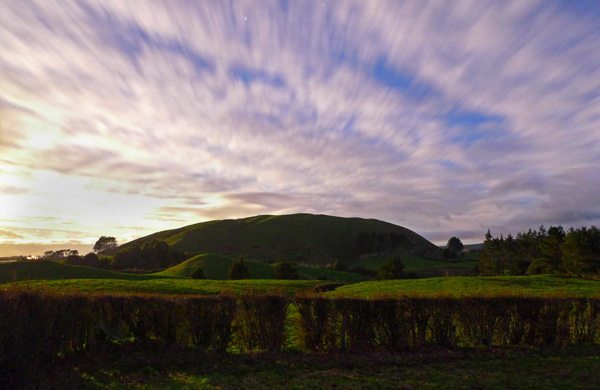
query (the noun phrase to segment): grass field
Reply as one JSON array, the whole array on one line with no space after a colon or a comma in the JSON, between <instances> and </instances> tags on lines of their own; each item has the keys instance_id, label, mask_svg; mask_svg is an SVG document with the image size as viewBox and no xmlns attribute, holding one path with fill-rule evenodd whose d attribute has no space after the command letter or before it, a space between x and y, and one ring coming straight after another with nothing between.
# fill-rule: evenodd
<instances>
[{"instance_id":1,"label":"grass field","mask_svg":"<svg viewBox=\"0 0 600 390\"><path fill-rule=\"evenodd\" d=\"M326 295L333 296L350 296L368 298L372 298L380 296L425 295L471 296L514 295L542 296L549 294L558 294L587 296L600 295L600 281L589 280L555 275L534 275L530 276L478 277L447 277L407 280L375 281L354 284L341 287Z\"/></svg>"},{"instance_id":2,"label":"grass field","mask_svg":"<svg viewBox=\"0 0 600 390\"><path fill-rule=\"evenodd\" d=\"M141 293L171 295L217 295L222 293L238 295L243 293L258 292L282 292L287 295L292 295L297 291L310 290L316 285L324 283L316 280L240 280L229 281L217 280L201 280L166 278L158 278L147 280L92 279L47 280L20 282L32 286L43 286L63 291L74 290L86 292L121 293Z\"/></svg>"},{"instance_id":3,"label":"grass field","mask_svg":"<svg viewBox=\"0 0 600 390\"><path fill-rule=\"evenodd\" d=\"M600 345L587 347L538 350L458 350L392 355L341 355L336 357L290 353L250 355L220 355L200 353L195 351L158 351L153 354L88 355L60 363L46 378L44 389L59 389L70 388L88 390L110 389L114 390L137 389L151 390L232 389L271 389L275 390L302 389L436 389L461 390L490 389L567 390L600 388L600 376L597 371L600 364Z\"/></svg>"}]
</instances>

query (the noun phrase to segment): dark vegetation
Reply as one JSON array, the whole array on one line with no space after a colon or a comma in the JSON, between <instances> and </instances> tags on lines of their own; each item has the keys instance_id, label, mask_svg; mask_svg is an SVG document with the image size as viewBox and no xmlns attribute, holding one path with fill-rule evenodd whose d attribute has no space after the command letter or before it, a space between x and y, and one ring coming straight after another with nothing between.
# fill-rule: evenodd
<instances>
[{"instance_id":1,"label":"dark vegetation","mask_svg":"<svg viewBox=\"0 0 600 390\"><path fill-rule=\"evenodd\" d=\"M245 263L243 257L238 258L240 259L235 260L231 266L228 271L228 279L232 280L249 279L250 275L248 268Z\"/></svg>"},{"instance_id":2,"label":"dark vegetation","mask_svg":"<svg viewBox=\"0 0 600 390\"><path fill-rule=\"evenodd\" d=\"M226 351L235 352L279 352L283 350L304 350L337 356L341 353L390 353L471 347L535 347L580 345L600 342L600 299L596 297L570 297L558 296L530 297L510 295L488 297L408 296L397 298L364 299L348 297L333 298L305 293L294 298L278 293L207 296L176 296L63 293L46 289L35 289L16 285L0 290L0 343L3 353L0 357L0 387L13 388L42 381L47 371L67 358L89 353L102 356L107 353L142 353L168 349L193 350L199 353Z\"/></svg>"},{"instance_id":3,"label":"dark vegetation","mask_svg":"<svg viewBox=\"0 0 600 390\"><path fill-rule=\"evenodd\" d=\"M488 229L479 258L479 266L482 275L496 275L553 274L563 274L582 277L597 277L600 272L600 231L594 226L588 228L584 227L576 229L572 228L565 232L562 226L552 226L546 230L542 225L538 230L530 230L524 233L518 233L516 237L509 235L505 237L494 238Z\"/></svg>"}]
</instances>

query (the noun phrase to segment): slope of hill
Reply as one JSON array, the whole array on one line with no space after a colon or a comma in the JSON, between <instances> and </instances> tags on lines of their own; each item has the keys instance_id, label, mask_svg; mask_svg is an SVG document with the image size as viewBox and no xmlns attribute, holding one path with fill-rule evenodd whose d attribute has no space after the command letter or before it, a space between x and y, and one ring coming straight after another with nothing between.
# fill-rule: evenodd
<instances>
[{"instance_id":1,"label":"slope of hill","mask_svg":"<svg viewBox=\"0 0 600 390\"><path fill-rule=\"evenodd\" d=\"M31 261L15 262L0 264L0 284L7 283L14 281L35 280L54 280L77 279L112 279L135 280L144 280L152 278L166 278L167 276L140 275L116 272L95 268L80 266L61 264L57 262L48 260L37 260Z\"/></svg>"},{"instance_id":2,"label":"slope of hill","mask_svg":"<svg viewBox=\"0 0 600 390\"><path fill-rule=\"evenodd\" d=\"M124 244L121 248L143 244L154 239L166 241L169 245L193 255L210 253L234 257L243 256L248 259L255 259L266 262L273 262L280 258L307 264L324 265L338 260L353 264L361 256L367 256L390 244L383 241L392 240L395 252L414 255L427 258L441 258L439 248L411 230L389 223L373 219L345 218L322 215L300 214L273 216L266 215L234 220L223 220L200 223L176 229L156 233ZM361 237L369 242L360 241Z\"/></svg>"},{"instance_id":3,"label":"slope of hill","mask_svg":"<svg viewBox=\"0 0 600 390\"><path fill-rule=\"evenodd\" d=\"M211 254L203 254L191 258L186 261L166 270L152 275L173 277L180 278L189 278L196 269L200 267L204 269L205 275L207 279L222 280L226 280L228 276L228 271L234 261L233 257ZM329 281L335 281L349 283L360 282L370 279L362 275L326 269L304 267L300 266L298 269L302 279L312 280L322 277ZM259 261L246 260L245 263L247 265L251 279L271 279L275 278L273 266Z\"/></svg>"}]
</instances>

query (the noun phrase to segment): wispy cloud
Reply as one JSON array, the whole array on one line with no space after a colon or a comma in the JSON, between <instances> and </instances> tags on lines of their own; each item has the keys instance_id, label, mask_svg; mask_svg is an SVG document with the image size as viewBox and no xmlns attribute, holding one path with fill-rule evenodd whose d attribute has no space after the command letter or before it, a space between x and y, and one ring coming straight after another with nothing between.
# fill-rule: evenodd
<instances>
[{"instance_id":1,"label":"wispy cloud","mask_svg":"<svg viewBox=\"0 0 600 390\"><path fill-rule=\"evenodd\" d=\"M494 226L498 233L515 232L544 223L599 224L600 186L595 170L600 164L600 37L597 7L577 8L562 2L510 1L353 2L324 0L319 2L266 1L262 2L107 1L97 2L44 1L2 2L0 44L0 204L11 205L0 213L3 228L31 226L39 215L65 222L90 237L109 234L126 238L202 220L270 213L309 212L378 218L401 224L438 241L453 232L474 233ZM32 241L42 238L31 232L18 234Z\"/></svg>"}]
</instances>

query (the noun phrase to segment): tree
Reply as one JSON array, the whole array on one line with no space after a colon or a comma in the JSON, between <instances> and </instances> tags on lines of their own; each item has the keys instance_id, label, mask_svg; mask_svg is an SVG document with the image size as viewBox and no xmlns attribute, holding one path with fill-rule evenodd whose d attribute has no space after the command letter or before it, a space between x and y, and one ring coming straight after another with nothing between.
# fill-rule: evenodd
<instances>
[{"instance_id":1,"label":"tree","mask_svg":"<svg viewBox=\"0 0 600 390\"><path fill-rule=\"evenodd\" d=\"M95 244L93 248L93 251L97 253L103 252L109 250L116 248L118 246L117 241L115 237L101 236Z\"/></svg>"},{"instance_id":2,"label":"tree","mask_svg":"<svg viewBox=\"0 0 600 390\"><path fill-rule=\"evenodd\" d=\"M478 259L478 264L481 275L487 276L492 275L500 275L504 274L505 266L502 254L502 247L504 240L502 235L500 239L491 237L493 236L488 228L483 246Z\"/></svg>"},{"instance_id":3,"label":"tree","mask_svg":"<svg viewBox=\"0 0 600 390\"><path fill-rule=\"evenodd\" d=\"M377 280L388 280L399 279L403 278L404 274L404 265L401 260L400 256L396 255L388 258L384 264L380 269L377 275Z\"/></svg>"},{"instance_id":4,"label":"tree","mask_svg":"<svg viewBox=\"0 0 600 390\"><path fill-rule=\"evenodd\" d=\"M132 269L146 269L146 263L143 257L142 251L139 246L135 245L119 251L115 254L111 263L111 268L121 270Z\"/></svg>"},{"instance_id":5,"label":"tree","mask_svg":"<svg viewBox=\"0 0 600 390\"><path fill-rule=\"evenodd\" d=\"M455 253L460 253L464 249L464 245L463 244L459 238L452 236L448 241L446 247L449 250Z\"/></svg>"},{"instance_id":6,"label":"tree","mask_svg":"<svg viewBox=\"0 0 600 390\"><path fill-rule=\"evenodd\" d=\"M233 280L246 279L250 279L250 274L248 268L245 263L243 256L234 261L228 272L228 279Z\"/></svg>"},{"instance_id":7,"label":"tree","mask_svg":"<svg viewBox=\"0 0 600 390\"><path fill-rule=\"evenodd\" d=\"M191 275L191 278L194 279L206 279L205 273L203 267L199 267L195 269Z\"/></svg>"},{"instance_id":8,"label":"tree","mask_svg":"<svg viewBox=\"0 0 600 390\"><path fill-rule=\"evenodd\" d=\"M100 259L96 253L90 252L83 257L83 265L96 268L104 268L103 265L104 265L102 261Z\"/></svg>"},{"instance_id":9,"label":"tree","mask_svg":"<svg viewBox=\"0 0 600 390\"><path fill-rule=\"evenodd\" d=\"M70 255L66 257L65 264L74 265L84 265L82 257L78 255Z\"/></svg>"},{"instance_id":10,"label":"tree","mask_svg":"<svg viewBox=\"0 0 600 390\"><path fill-rule=\"evenodd\" d=\"M290 262L282 259L279 259L274 267L275 279L295 280L300 278L300 274L295 263Z\"/></svg>"},{"instance_id":11,"label":"tree","mask_svg":"<svg viewBox=\"0 0 600 390\"><path fill-rule=\"evenodd\" d=\"M542 238L539 245L540 251L540 256L533 260L527 271L528 274L553 273L559 273L563 271L562 260L562 251L561 246L564 240L565 233L561 225L557 226L559 227L551 226L546 232L541 226L540 230L543 234Z\"/></svg>"},{"instance_id":12,"label":"tree","mask_svg":"<svg viewBox=\"0 0 600 390\"><path fill-rule=\"evenodd\" d=\"M563 254L564 268L569 274L581 276L600 274L600 230L592 225L589 229L585 227L577 229L570 228L567 233L561 246Z\"/></svg>"}]
</instances>

